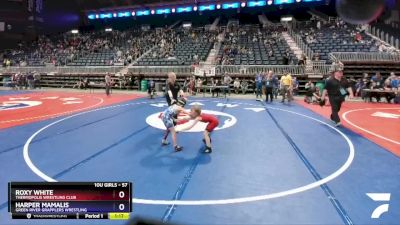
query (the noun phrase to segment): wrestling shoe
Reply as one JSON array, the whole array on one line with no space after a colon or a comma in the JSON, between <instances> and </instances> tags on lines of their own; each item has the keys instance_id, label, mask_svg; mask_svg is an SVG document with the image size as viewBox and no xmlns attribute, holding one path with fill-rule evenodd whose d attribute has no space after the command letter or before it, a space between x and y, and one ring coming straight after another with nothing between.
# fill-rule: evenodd
<instances>
[{"instance_id":1,"label":"wrestling shoe","mask_svg":"<svg viewBox=\"0 0 400 225\"><path fill-rule=\"evenodd\" d=\"M162 141L162 145L169 145L170 144L167 140L163 139Z\"/></svg>"},{"instance_id":2,"label":"wrestling shoe","mask_svg":"<svg viewBox=\"0 0 400 225\"><path fill-rule=\"evenodd\" d=\"M203 152L208 154L212 153L212 148L210 147L206 147L205 151Z\"/></svg>"},{"instance_id":3,"label":"wrestling shoe","mask_svg":"<svg viewBox=\"0 0 400 225\"><path fill-rule=\"evenodd\" d=\"M175 152L179 152L183 150L183 147L181 146L177 146L179 145L175 146Z\"/></svg>"},{"instance_id":4,"label":"wrestling shoe","mask_svg":"<svg viewBox=\"0 0 400 225\"><path fill-rule=\"evenodd\" d=\"M337 122L333 120L330 120L332 124L336 127L339 127L341 124L341 122Z\"/></svg>"}]
</instances>

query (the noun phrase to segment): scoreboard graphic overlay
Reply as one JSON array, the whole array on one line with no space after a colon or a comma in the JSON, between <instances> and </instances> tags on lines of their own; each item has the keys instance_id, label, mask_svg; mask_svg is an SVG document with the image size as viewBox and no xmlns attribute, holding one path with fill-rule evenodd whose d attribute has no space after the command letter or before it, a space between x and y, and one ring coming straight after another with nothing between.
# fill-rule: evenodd
<instances>
[{"instance_id":1,"label":"scoreboard graphic overlay","mask_svg":"<svg viewBox=\"0 0 400 225\"><path fill-rule=\"evenodd\" d=\"M9 195L9 202L8 209L13 219L129 219L129 215L132 210L132 184L129 182L59 182L55 183L37 182L10 182L8 191Z\"/></svg>"}]
</instances>

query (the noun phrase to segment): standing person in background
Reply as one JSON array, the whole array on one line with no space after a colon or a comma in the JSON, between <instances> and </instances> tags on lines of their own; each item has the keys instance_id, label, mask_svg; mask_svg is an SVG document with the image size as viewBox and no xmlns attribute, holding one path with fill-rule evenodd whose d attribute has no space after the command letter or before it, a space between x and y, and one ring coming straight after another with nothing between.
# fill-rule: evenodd
<instances>
[{"instance_id":1,"label":"standing person in background","mask_svg":"<svg viewBox=\"0 0 400 225\"><path fill-rule=\"evenodd\" d=\"M293 85L293 96L296 96L298 93L299 83L296 77L293 77L292 83Z\"/></svg>"},{"instance_id":2,"label":"standing person in background","mask_svg":"<svg viewBox=\"0 0 400 225\"><path fill-rule=\"evenodd\" d=\"M323 100L328 96L331 107L332 112L330 117L332 121L337 126L341 125L340 120L339 114L338 114L341 108L342 103L345 101L345 97L349 92L349 98L351 99L354 97L352 89L349 86L347 80L343 78L343 71L337 71L333 72L333 76L326 81L325 89L324 90L321 99ZM347 93L346 91L347 88Z\"/></svg>"},{"instance_id":3,"label":"standing person in background","mask_svg":"<svg viewBox=\"0 0 400 225\"><path fill-rule=\"evenodd\" d=\"M183 86L183 90L184 92L188 92L190 79L191 78L187 77L184 82Z\"/></svg>"},{"instance_id":4,"label":"standing person in background","mask_svg":"<svg viewBox=\"0 0 400 225\"><path fill-rule=\"evenodd\" d=\"M273 95L275 99L277 99L277 95L278 96L280 83L278 78L274 73L273 75L273 71L269 71L269 73L267 73L272 75L273 83Z\"/></svg>"},{"instance_id":5,"label":"standing person in background","mask_svg":"<svg viewBox=\"0 0 400 225\"><path fill-rule=\"evenodd\" d=\"M272 73L268 73L264 81L265 86L266 98L266 102L268 102L269 97L270 99L271 104L273 101L273 92L274 86L273 82L274 82L273 78Z\"/></svg>"},{"instance_id":6,"label":"standing person in background","mask_svg":"<svg viewBox=\"0 0 400 225\"><path fill-rule=\"evenodd\" d=\"M194 95L196 94L195 91L195 85L196 81L194 76L190 77L190 79L188 87L188 91L190 95Z\"/></svg>"},{"instance_id":7,"label":"standing person in background","mask_svg":"<svg viewBox=\"0 0 400 225\"><path fill-rule=\"evenodd\" d=\"M36 87L40 89L41 89L41 84L40 82L41 78L40 73L36 72L34 72L34 85L35 89Z\"/></svg>"},{"instance_id":8,"label":"standing person in background","mask_svg":"<svg viewBox=\"0 0 400 225\"><path fill-rule=\"evenodd\" d=\"M25 90L28 89L28 81L27 77L28 79L28 74L27 73L23 73L22 76L22 81L23 85L25 88Z\"/></svg>"},{"instance_id":9,"label":"standing person in background","mask_svg":"<svg viewBox=\"0 0 400 225\"><path fill-rule=\"evenodd\" d=\"M365 89L369 89L371 85L371 79L369 77L368 73L363 73L363 77L362 79L363 85L360 91L361 91L360 95L363 100L365 100L367 96L367 93L362 90Z\"/></svg>"},{"instance_id":10,"label":"standing person in background","mask_svg":"<svg viewBox=\"0 0 400 225\"><path fill-rule=\"evenodd\" d=\"M29 89L34 89L34 79L32 71L31 73L30 71L27 75L27 83L29 87Z\"/></svg>"},{"instance_id":11,"label":"standing person in background","mask_svg":"<svg viewBox=\"0 0 400 225\"><path fill-rule=\"evenodd\" d=\"M198 95L200 93L203 85L203 82L201 78L199 77L196 82L196 85L197 91L196 91Z\"/></svg>"},{"instance_id":12,"label":"standing person in background","mask_svg":"<svg viewBox=\"0 0 400 225\"><path fill-rule=\"evenodd\" d=\"M11 78L11 86L13 90L17 90L18 88L18 82L17 84L18 77L18 73L14 74L13 74Z\"/></svg>"},{"instance_id":13,"label":"standing person in background","mask_svg":"<svg viewBox=\"0 0 400 225\"><path fill-rule=\"evenodd\" d=\"M150 79L148 82L148 94L151 99L153 99L153 98L155 94L155 81L154 83L153 79Z\"/></svg>"},{"instance_id":14,"label":"standing person in background","mask_svg":"<svg viewBox=\"0 0 400 225\"><path fill-rule=\"evenodd\" d=\"M216 94L217 99L219 96L220 90L219 86L221 86L221 83L217 78L214 82L213 80L212 87L213 85L212 92L212 97L216 96L214 95Z\"/></svg>"},{"instance_id":15,"label":"standing person in background","mask_svg":"<svg viewBox=\"0 0 400 225\"><path fill-rule=\"evenodd\" d=\"M22 89L21 84L21 78L22 74L20 73L16 73L14 77L15 79L15 86L16 90Z\"/></svg>"},{"instance_id":16,"label":"standing person in background","mask_svg":"<svg viewBox=\"0 0 400 225\"><path fill-rule=\"evenodd\" d=\"M262 99L262 89L263 77L261 73L257 73L255 77L255 81L256 93L256 100L259 101Z\"/></svg>"},{"instance_id":17,"label":"standing person in background","mask_svg":"<svg viewBox=\"0 0 400 225\"><path fill-rule=\"evenodd\" d=\"M133 77L132 75L132 78L131 78L133 82L132 86L136 86L138 89L139 92L140 90L140 85L139 78L137 77Z\"/></svg>"},{"instance_id":18,"label":"standing person in background","mask_svg":"<svg viewBox=\"0 0 400 225\"><path fill-rule=\"evenodd\" d=\"M213 91L213 87L215 86L215 82L213 77L211 77L209 85L207 82L207 84L210 88L209 87L209 92L212 93ZM203 84L204 86L204 81Z\"/></svg>"},{"instance_id":19,"label":"standing person in background","mask_svg":"<svg viewBox=\"0 0 400 225\"><path fill-rule=\"evenodd\" d=\"M223 86L227 86L227 88L224 88L224 94L226 97L226 93L227 91L230 97L230 83L233 81L231 77L226 73L225 72L223 79Z\"/></svg>"},{"instance_id":20,"label":"standing person in background","mask_svg":"<svg viewBox=\"0 0 400 225\"><path fill-rule=\"evenodd\" d=\"M112 84L112 79L110 74L108 72L107 75L105 77L105 85L106 95L108 96L110 95L110 91Z\"/></svg>"},{"instance_id":21,"label":"standing person in background","mask_svg":"<svg viewBox=\"0 0 400 225\"><path fill-rule=\"evenodd\" d=\"M204 70L203 77L203 86L207 86L208 84L208 78L205 71Z\"/></svg>"},{"instance_id":22,"label":"standing person in background","mask_svg":"<svg viewBox=\"0 0 400 225\"><path fill-rule=\"evenodd\" d=\"M290 73L286 73L288 74L284 75L281 77L280 86L282 97L282 101L280 102L284 103L286 97L286 95L289 103L292 99L292 97L291 95L293 86L292 81L292 77Z\"/></svg>"},{"instance_id":23,"label":"standing person in background","mask_svg":"<svg viewBox=\"0 0 400 225\"><path fill-rule=\"evenodd\" d=\"M179 85L176 81L176 74L172 72L171 71L168 75L166 90L166 100L168 104L168 107L177 102L178 97L183 97L184 95L184 93Z\"/></svg>"}]
</instances>

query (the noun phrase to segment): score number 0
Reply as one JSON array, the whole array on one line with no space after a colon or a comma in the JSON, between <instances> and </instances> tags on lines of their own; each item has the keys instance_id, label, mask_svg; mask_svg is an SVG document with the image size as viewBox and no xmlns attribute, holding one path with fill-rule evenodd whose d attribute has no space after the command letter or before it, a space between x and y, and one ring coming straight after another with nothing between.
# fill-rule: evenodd
<instances>
[{"instance_id":1,"label":"score number 0","mask_svg":"<svg viewBox=\"0 0 400 225\"><path fill-rule=\"evenodd\" d=\"M119 198L123 199L125 196L125 192L124 191L120 191L119 194L118 193ZM125 208L125 206L122 202L118 207L120 211L123 211Z\"/></svg>"}]
</instances>

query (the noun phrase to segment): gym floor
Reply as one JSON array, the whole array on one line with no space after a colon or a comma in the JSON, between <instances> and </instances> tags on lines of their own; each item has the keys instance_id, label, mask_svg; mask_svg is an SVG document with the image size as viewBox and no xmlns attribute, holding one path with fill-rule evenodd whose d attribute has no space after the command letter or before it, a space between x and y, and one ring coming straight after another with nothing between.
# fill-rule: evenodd
<instances>
[{"instance_id":1,"label":"gym floor","mask_svg":"<svg viewBox=\"0 0 400 225\"><path fill-rule=\"evenodd\" d=\"M203 154L202 130L196 126L191 131L178 133L178 141L185 149L181 152L175 153L172 146L160 146L163 128L157 115L166 108L164 98L149 99L142 95L114 93L109 98L102 93L56 91L24 92L2 90L0 96L0 192L7 193L7 182L13 181L132 181L134 186L133 211L131 216L152 219L175 224L399 224L400 217L400 108L394 105L365 103L345 103L342 110L343 126L336 128L328 120L329 108L305 104L299 101L288 104L258 102L252 99L190 97L186 108L198 104L209 113L217 115L220 121L219 128L212 134L213 154ZM7 210L7 195L3 194L0 198L0 225L27 224L29 221L11 220ZM127 221L101 221L81 220L72 224L125 224ZM374 201L367 193L390 194L390 201ZM29 224L71 224L71 221L31 220ZM376 218L371 218L374 210L383 204L388 204L388 211Z\"/></svg>"}]
</instances>

